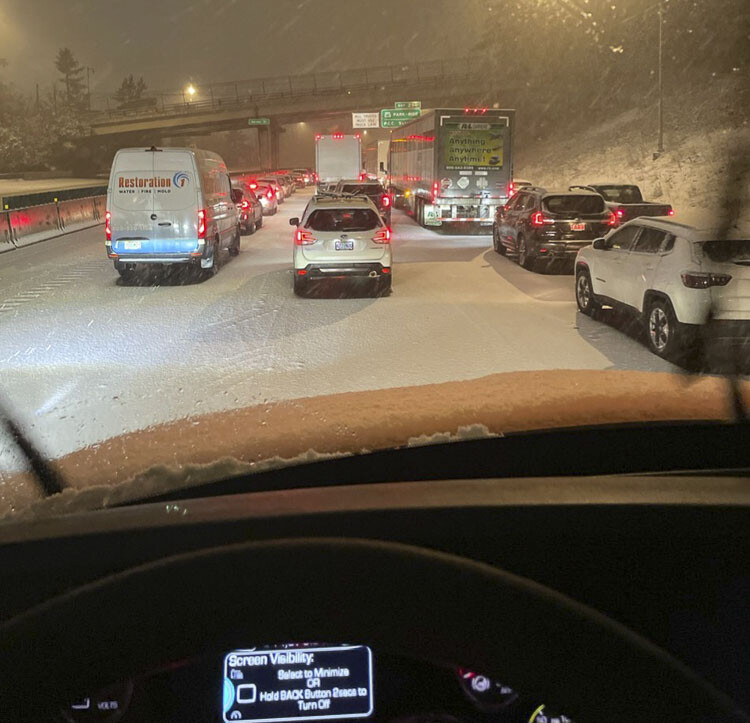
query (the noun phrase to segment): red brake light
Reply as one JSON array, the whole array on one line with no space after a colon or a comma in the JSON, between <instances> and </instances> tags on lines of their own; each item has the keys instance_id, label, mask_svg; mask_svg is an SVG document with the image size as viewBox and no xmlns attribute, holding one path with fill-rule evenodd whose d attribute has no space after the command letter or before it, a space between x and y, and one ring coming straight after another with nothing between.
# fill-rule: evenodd
<instances>
[{"instance_id":1,"label":"red brake light","mask_svg":"<svg viewBox=\"0 0 750 723\"><path fill-rule=\"evenodd\" d=\"M531 220L531 224L535 227L540 227L544 225L545 221L544 215L541 211L537 211L532 215Z\"/></svg>"},{"instance_id":2,"label":"red brake light","mask_svg":"<svg viewBox=\"0 0 750 723\"><path fill-rule=\"evenodd\" d=\"M675 213L674 209L670 208L668 212L669 217L670 216L674 216L675 214Z\"/></svg>"},{"instance_id":3,"label":"red brake light","mask_svg":"<svg viewBox=\"0 0 750 723\"><path fill-rule=\"evenodd\" d=\"M388 194L383 195L383 196L381 200L381 205L385 208L389 207L391 202L391 200Z\"/></svg>"},{"instance_id":4,"label":"red brake light","mask_svg":"<svg viewBox=\"0 0 750 723\"><path fill-rule=\"evenodd\" d=\"M112 236L111 227L111 213L108 209L105 213L105 235L107 241L111 241L111 234Z\"/></svg>"},{"instance_id":5,"label":"red brake light","mask_svg":"<svg viewBox=\"0 0 750 723\"><path fill-rule=\"evenodd\" d=\"M315 243L316 239L311 232L300 229L297 229L295 236L295 243L298 245L307 245Z\"/></svg>"},{"instance_id":6,"label":"red brake light","mask_svg":"<svg viewBox=\"0 0 750 723\"><path fill-rule=\"evenodd\" d=\"M704 289L713 286L726 286L732 278L730 274L720 274L705 272L694 272L685 272L680 275L684 286L695 289Z\"/></svg>"},{"instance_id":7,"label":"red brake light","mask_svg":"<svg viewBox=\"0 0 750 723\"><path fill-rule=\"evenodd\" d=\"M616 212L617 217L621 219L624 217L625 213L623 209L617 209Z\"/></svg>"},{"instance_id":8,"label":"red brake light","mask_svg":"<svg viewBox=\"0 0 750 723\"><path fill-rule=\"evenodd\" d=\"M205 239L207 227L206 226L207 214L206 210L202 209L198 211L198 239Z\"/></svg>"},{"instance_id":9,"label":"red brake light","mask_svg":"<svg viewBox=\"0 0 750 723\"><path fill-rule=\"evenodd\" d=\"M511 197L515 191L515 184L512 182L508 183L507 192L508 197Z\"/></svg>"},{"instance_id":10,"label":"red brake light","mask_svg":"<svg viewBox=\"0 0 750 723\"><path fill-rule=\"evenodd\" d=\"M270 189L269 189L266 195L269 200L272 200L274 196L273 191Z\"/></svg>"},{"instance_id":11,"label":"red brake light","mask_svg":"<svg viewBox=\"0 0 750 723\"><path fill-rule=\"evenodd\" d=\"M375 243L381 244L385 244L390 243L391 237L391 232L390 228L386 227L376 232L376 233L372 240Z\"/></svg>"},{"instance_id":12,"label":"red brake light","mask_svg":"<svg viewBox=\"0 0 750 723\"><path fill-rule=\"evenodd\" d=\"M432 202L434 203L436 199L438 196L440 187L438 182L434 182L432 188Z\"/></svg>"},{"instance_id":13,"label":"red brake light","mask_svg":"<svg viewBox=\"0 0 750 723\"><path fill-rule=\"evenodd\" d=\"M607 225L612 226L616 226L618 222L618 218L616 214L612 212L610 212L609 217L607 223Z\"/></svg>"},{"instance_id":14,"label":"red brake light","mask_svg":"<svg viewBox=\"0 0 750 723\"><path fill-rule=\"evenodd\" d=\"M254 190L258 188L258 184L253 182L252 181L249 185L250 190Z\"/></svg>"},{"instance_id":15,"label":"red brake light","mask_svg":"<svg viewBox=\"0 0 750 723\"><path fill-rule=\"evenodd\" d=\"M242 208L246 210L247 209L250 207L249 201L245 199L245 200L242 201Z\"/></svg>"}]
</instances>

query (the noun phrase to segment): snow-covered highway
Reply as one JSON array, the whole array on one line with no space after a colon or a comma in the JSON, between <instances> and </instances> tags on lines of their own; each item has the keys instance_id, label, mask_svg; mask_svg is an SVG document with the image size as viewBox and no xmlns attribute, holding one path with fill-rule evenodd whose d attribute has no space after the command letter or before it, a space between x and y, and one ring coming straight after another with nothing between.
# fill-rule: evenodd
<instances>
[{"instance_id":1,"label":"snow-covered highway","mask_svg":"<svg viewBox=\"0 0 750 723\"><path fill-rule=\"evenodd\" d=\"M208 280L186 283L183 276L152 278L133 286L122 285L105 253L101 226L0 255L0 389L15 413L29 426L45 452L55 457L126 431L196 414L290 398L475 378L494 372L557 369L623 369L667 371L675 367L653 355L620 324L594 321L576 311L571 274L534 274L493 252L489 236L455 236L420 228L405 213L393 212L394 293L384 298L369 298L367 286L355 292L339 285L317 288L308 299L292 295L290 216L300 216L310 191L294 194L256 234L243 237L240 257L224 259L220 272Z\"/></svg>"}]
</instances>

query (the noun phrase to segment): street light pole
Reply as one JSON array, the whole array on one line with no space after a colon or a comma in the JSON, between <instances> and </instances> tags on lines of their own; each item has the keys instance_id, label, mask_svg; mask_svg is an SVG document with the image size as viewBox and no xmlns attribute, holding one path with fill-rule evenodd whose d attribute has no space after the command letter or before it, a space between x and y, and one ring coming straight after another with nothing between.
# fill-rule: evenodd
<instances>
[{"instance_id":1,"label":"street light pole","mask_svg":"<svg viewBox=\"0 0 750 723\"><path fill-rule=\"evenodd\" d=\"M90 74L96 71L92 68L86 65L87 81L87 100L88 110L91 111L91 101L90 80Z\"/></svg>"},{"instance_id":2,"label":"street light pole","mask_svg":"<svg viewBox=\"0 0 750 723\"><path fill-rule=\"evenodd\" d=\"M657 154L661 155L664 151L663 142L663 4L660 0L658 10L659 31L658 34L658 137Z\"/></svg>"}]
</instances>

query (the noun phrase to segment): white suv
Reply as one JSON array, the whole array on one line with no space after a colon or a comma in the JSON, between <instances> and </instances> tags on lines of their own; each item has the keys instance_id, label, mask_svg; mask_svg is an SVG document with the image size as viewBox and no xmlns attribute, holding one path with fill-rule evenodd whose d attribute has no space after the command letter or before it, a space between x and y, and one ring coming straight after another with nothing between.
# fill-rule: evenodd
<instances>
[{"instance_id":1,"label":"white suv","mask_svg":"<svg viewBox=\"0 0 750 723\"><path fill-rule=\"evenodd\" d=\"M633 309L642 316L647 325L647 337L651 350L660 356L671 358L673 354L685 351L701 326L709 323L713 337L745 341L750 331L750 236L732 232L725 241L717 230L698 229L664 218L637 218L578 251L575 264L576 274L575 289L578 309L594 317L603 304Z\"/></svg>"},{"instance_id":2,"label":"white suv","mask_svg":"<svg viewBox=\"0 0 750 723\"><path fill-rule=\"evenodd\" d=\"M294 292L302 295L310 280L326 278L370 278L377 283L377 294L387 294L391 288L391 231L372 201L366 196L351 197L316 195L309 202L301 219L295 218L290 219L290 224L296 227L294 238Z\"/></svg>"}]
</instances>

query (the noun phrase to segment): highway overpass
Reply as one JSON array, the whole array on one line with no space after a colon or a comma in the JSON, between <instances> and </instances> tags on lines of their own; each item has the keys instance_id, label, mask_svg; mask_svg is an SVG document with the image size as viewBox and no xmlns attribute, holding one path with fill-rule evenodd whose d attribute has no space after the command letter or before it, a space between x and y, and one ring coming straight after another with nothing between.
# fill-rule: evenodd
<instances>
[{"instance_id":1,"label":"highway overpass","mask_svg":"<svg viewBox=\"0 0 750 723\"><path fill-rule=\"evenodd\" d=\"M498 74L489 69L486 62L474 58L358 69L333 72L224 82L197 89L192 99L181 93L152 94L143 100L144 108L100 111L89 117L91 143L101 145L158 144L162 138L248 128L255 118L268 118L269 125L258 126L270 165L277 165L279 138L285 124L314 120L348 112L365 112L390 107L397 101L420 100L423 108L446 106L488 106L503 102L502 94L509 91L502 88Z\"/></svg>"}]
</instances>

